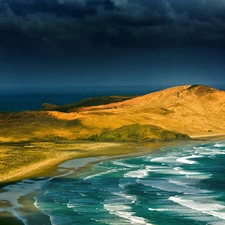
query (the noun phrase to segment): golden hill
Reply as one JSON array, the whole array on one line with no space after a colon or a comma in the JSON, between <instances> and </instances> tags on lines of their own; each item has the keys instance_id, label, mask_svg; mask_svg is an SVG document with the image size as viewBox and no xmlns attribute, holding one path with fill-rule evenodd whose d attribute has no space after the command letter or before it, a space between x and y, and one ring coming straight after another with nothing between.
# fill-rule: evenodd
<instances>
[{"instance_id":1,"label":"golden hill","mask_svg":"<svg viewBox=\"0 0 225 225\"><path fill-rule=\"evenodd\" d=\"M225 91L220 91L209 87L196 85L189 85L170 88L142 96L134 98L121 102L89 107L84 107L77 109L69 113L65 113L56 111L41 111L14 113L10 113L0 114L0 141L4 142L9 141L34 140L43 140L66 139L72 140L79 139L85 139L93 135L105 133L109 132L127 125L137 124L146 125L152 125L174 132L180 132L192 136L220 134L224 134L225 124Z\"/></svg>"}]
</instances>

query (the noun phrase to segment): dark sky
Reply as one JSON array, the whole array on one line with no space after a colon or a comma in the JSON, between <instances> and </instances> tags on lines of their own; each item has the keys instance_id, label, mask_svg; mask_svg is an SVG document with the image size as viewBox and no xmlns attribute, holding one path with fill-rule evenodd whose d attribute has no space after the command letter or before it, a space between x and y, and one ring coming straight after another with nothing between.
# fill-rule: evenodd
<instances>
[{"instance_id":1,"label":"dark sky","mask_svg":"<svg viewBox=\"0 0 225 225\"><path fill-rule=\"evenodd\" d=\"M22 87L98 85L163 85L204 84L208 85L225 84L225 0L0 0L0 87Z\"/></svg>"}]
</instances>

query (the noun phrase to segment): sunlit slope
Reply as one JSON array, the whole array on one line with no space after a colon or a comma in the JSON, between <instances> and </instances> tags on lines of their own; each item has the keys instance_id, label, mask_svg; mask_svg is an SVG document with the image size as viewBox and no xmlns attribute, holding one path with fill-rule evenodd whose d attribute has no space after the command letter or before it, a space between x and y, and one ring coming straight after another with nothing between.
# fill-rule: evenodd
<instances>
[{"instance_id":1,"label":"sunlit slope","mask_svg":"<svg viewBox=\"0 0 225 225\"><path fill-rule=\"evenodd\" d=\"M105 118L105 123L110 123L110 126L114 127L118 124L123 125L134 123L143 124L150 124L174 131L185 133L189 135L196 135L219 134L224 133L225 127L225 92L208 87L195 85L189 85L187 86L183 86L175 87L142 96L116 104L111 104L104 106L92 107L83 109L83 114L85 111L94 114L100 112L105 115L101 121ZM110 112L111 115L107 117L106 114Z\"/></svg>"},{"instance_id":2,"label":"sunlit slope","mask_svg":"<svg viewBox=\"0 0 225 225\"><path fill-rule=\"evenodd\" d=\"M106 133L126 125L136 124L147 125L153 125L174 132L180 132L192 136L194 135L223 134L225 127L225 92L208 87L195 85L189 85L170 88L121 102L104 105L80 108L74 112L66 113L55 111L50 111L40 112L42 111L16 113L0 114L0 141L37 140L50 140L67 139L71 140L78 139L86 139L93 135Z\"/></svg>"}]
</instances>

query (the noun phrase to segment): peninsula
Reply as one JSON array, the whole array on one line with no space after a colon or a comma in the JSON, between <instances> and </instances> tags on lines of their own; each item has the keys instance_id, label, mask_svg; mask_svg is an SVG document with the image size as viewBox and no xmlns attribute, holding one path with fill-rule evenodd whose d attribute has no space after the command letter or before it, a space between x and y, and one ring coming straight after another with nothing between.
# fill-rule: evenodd
<instances>
[{"instance_id":1,"label":"peninsula","mask_svg":"<svg viewBox=\"0 0 225 225\"><path fill-rule=\"evenodd\" d=\"M48 168L63 161L73 158L107 155L118 155L138 152L134 149L123 147L128 142L151 142L156 143L175 140L189 140L194 137L223 135L225 124L225 91L221 91L210 87L197 85L187 85L169 88L164 90L136 97L106 97L103 102L101 98L95 99L90 99L78 104L72 104L65 106L57 106L50 104L45 104L41 110L37 111L28 111L16 113L0 113L0 156L1 160L0 167L0 182L10 181L36 173L42 168Z\"/></svg>"}]
</instances>

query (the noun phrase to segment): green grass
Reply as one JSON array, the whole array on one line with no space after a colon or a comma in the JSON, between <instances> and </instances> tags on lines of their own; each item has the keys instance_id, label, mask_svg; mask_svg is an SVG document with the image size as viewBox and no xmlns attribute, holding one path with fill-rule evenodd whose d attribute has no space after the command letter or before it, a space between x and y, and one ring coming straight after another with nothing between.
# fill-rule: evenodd
<instances>
[{"instance_id":1,"label":"green grass","mask_svg":"<svg viewBox=\"0 0 225 225\"><path fill-rule=\"evenodd\" d=\"M70 104L59 106L52 104L48 103L44 103L42 106L41 110L44 111L52 111L69 112L74 110L77 108L90 106L94 106L103 105L111 103L124 101L133 98L137 96L105 96L107 97L102 97L88 98L81 101Z\"/></svg>"},{"instance_id":2,"label":"green grass","mask_svg":"<svg viewBox=\"0 0 225 225\"><path fill-rule=\"evenodd\" d=\"M98 135L93 135L87 139L97 141L111 141L128 142L147 141L145 142L152 141L165 141L180 140L185 139L187 140L191 138L188 135L163 129L159 127L152 125L130 124L132 125L126 125L114 130Z\"/></svg>"}]
</instances>

